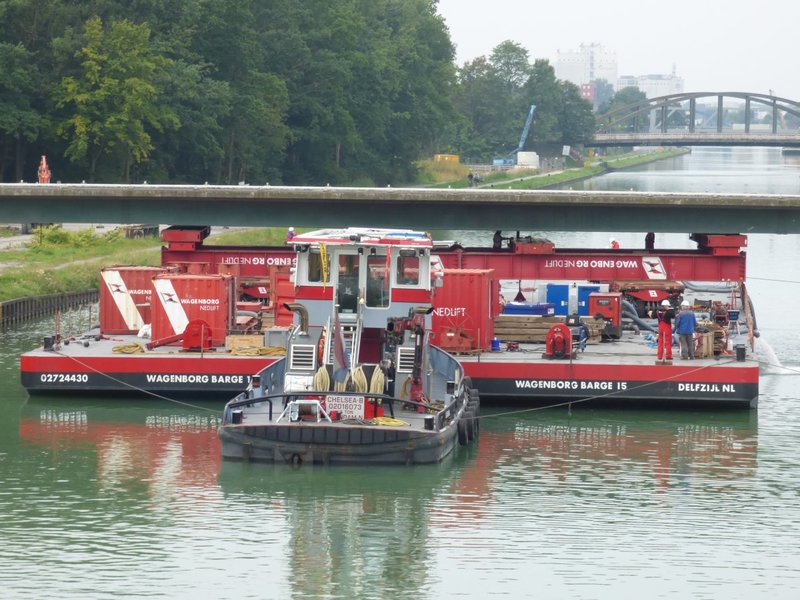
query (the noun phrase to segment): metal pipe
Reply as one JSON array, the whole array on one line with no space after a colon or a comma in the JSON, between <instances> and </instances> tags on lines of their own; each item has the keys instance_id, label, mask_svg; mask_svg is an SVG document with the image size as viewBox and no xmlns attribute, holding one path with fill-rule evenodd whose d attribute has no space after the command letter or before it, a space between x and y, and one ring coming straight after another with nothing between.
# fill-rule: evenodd
<instances>
[{"instance_id":1,"label":"metal pipe","mask_svg":"<svg viewBox=\"0 0 800 600\"><path fill-rule=\"evenodd\" d=\"M292 312L296 312L300 317L300 330L301 334L306 335L308 334L308 325L309 321L308 312L306 308L303 304L297 303L285 303L284 306L286 309Z\"/></svg>"}]
</instances>

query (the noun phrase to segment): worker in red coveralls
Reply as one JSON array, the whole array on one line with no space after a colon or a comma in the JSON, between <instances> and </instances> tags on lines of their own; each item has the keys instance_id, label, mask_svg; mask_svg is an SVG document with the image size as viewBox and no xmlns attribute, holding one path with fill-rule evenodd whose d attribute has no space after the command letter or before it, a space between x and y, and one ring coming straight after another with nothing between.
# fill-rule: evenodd
<instances>
[{"instance_id":1,"label":"worker in red coveralls","mask_svg":"<svg viewBox=\"0 0 800 600\"><path fill-rule=\"evenodd\" d=\"M658 329L657 340L658 338L657 353L658 361L662 361L664 358L668 361L672 361L672 323L676 316L669 300L664 299L656 312L656 316L658 321Z\"/></svg>"}]
</instances>

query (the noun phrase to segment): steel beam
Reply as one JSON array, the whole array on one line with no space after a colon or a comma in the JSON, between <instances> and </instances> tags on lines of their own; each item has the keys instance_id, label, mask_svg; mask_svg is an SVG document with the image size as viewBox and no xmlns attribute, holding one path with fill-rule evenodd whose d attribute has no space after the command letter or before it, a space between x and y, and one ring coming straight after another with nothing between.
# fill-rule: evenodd
<instances>
[{"instance_id":1,"label":"steel beam","mask_svg":"<svg viewBox=\"0 0 800 600\"><path fill-rule=\"evenodd\" d=\"M413 227L419 229L446 229L559 231L751 233L800 233L800 196L581 191L561 190L532 190L298 187L268 186L179 186L60 184L0 184L0 223L25 222L152 224L242 226L311 226Z\"/></svg>"}]
</instances>

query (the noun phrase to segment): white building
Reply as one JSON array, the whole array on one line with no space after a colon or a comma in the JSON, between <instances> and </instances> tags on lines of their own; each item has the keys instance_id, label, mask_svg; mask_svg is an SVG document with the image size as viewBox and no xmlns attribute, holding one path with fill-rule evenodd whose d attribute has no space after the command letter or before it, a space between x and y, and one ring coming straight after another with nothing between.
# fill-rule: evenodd
<instances>
[{"instance_id":1,"label":"white building","mask_svg":"<svg viewBox=\"0 0 800 600\"><path fill-rule=\"evenodd\" d=\"M647 98L653 98L684 92L684 80L674 73L668 75L660 74L651 74L639 76L620 76L617 81L617 91L626 87L636 87L646 94Z\"/></svg>"},{"instance_id":2,"label":"white building","mask_svg":"<svg viewBox=\"0 0 800 600\"><path fill-rule=\"evenodd\" d=\"M557 51L555 63L555 74L558 79L569 81L579 86L601 79L608 81L612 86L616 85L618 74L616 54L607 50L600 44L594 43L590 44L581 44L578 51Z\"/></svg>"}]
</instances>

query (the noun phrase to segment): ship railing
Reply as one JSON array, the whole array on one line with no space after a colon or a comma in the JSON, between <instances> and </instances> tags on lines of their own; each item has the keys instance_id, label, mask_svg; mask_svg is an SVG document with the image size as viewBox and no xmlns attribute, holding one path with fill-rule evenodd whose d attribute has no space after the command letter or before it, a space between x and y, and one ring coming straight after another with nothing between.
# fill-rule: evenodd
<instances>
[{"instance_id":1,"label":"ship railing","mask_svg":"<svg viewBox=\"0 0 800 600\"><path fill-rule=\"evenodd\" d=\"M391 417L395 418L394 403L400 403L405 406L412 406L423 412L431 408L430 404L384 394L354 392L324 391L307 390L295 392L281 392L252 397L248 392L243 392L227 403L223 412L222 425L239 424L243 415L242 409L255 407L261 404L267 404L267 413L269 421L273 422L273 402L280 402L284 410L293 402L300 401L316 401L320 403L329 396L340 396L344 395L368 399L373 406L376 415L379 404L387 406ZM434 415L437 430L442 429L455 418L461 405L460 403L453 401L448 403Z\"/></svg>"}]
</instances>

